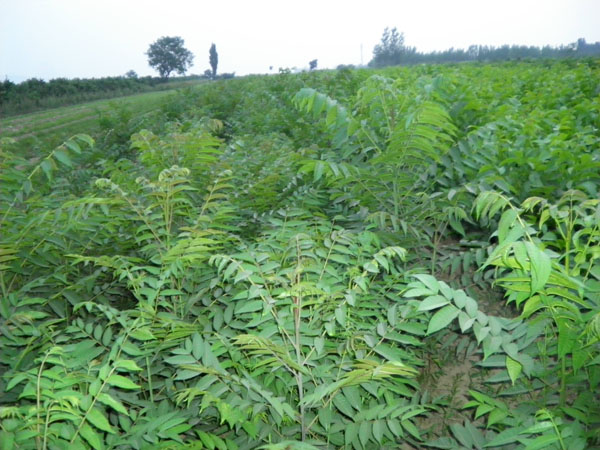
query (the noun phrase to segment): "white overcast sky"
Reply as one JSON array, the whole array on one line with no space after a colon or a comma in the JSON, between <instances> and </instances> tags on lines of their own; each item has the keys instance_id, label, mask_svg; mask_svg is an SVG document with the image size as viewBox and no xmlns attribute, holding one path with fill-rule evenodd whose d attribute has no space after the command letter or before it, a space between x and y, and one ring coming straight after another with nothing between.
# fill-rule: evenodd
<instances>
[{"instance_id":1,"label":"white overcast sky","mask_svg":"<svg viewBox=\"0 0 600 450\"><path fill-rule=\"evenodd\" d=\"M332 68L340 64L359 64L368 63L386 25L405 33L405 43L421 51L442 50L450 47L465 48L472 44L499 46L503 44L552 45L568 44L583 36L588 42L600 41L600 0L370 0L366 1L338 0L103 0L0 0L0 78L18 82L33 77L48 79L60 77L81 78L124 75L130 69L141 75L157 74L147 64L146 52L150 43L162 36L182 36L186 47L195 54L194 66L187 72L200 74L209 68L208 53L211 43L215 42L219 56L218 72L235 72L239 75L251 73L268 73L271 65L276 72L279 67L307 67L310 60L318 59L318 68Z\"/></svg>"}]
</instances>

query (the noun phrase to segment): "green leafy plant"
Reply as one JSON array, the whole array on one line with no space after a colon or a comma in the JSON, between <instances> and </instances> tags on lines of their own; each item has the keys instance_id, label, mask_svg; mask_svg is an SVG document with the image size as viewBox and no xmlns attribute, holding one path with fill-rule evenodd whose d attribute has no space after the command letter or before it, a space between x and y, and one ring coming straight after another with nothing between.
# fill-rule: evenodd
<instances>
[{"instance_id":1,"label":"green leafy plant","mask_svg":"<svg viewBox=\"0 0 600 450\"><path fill-rule=\"evenodd\" d=\"M0 447L9 449L80 448L109 449L447 448L584 449L600 443L598 403L600 327L599 214L597 169L598 67L593 61L396 67L378 71L349 69L222 80L193 86L166 98L152 111L117 107L104 116L98 136L77 135L57 147L38 154L11 139L0 140Z\"/></svg>"}]
</instances>

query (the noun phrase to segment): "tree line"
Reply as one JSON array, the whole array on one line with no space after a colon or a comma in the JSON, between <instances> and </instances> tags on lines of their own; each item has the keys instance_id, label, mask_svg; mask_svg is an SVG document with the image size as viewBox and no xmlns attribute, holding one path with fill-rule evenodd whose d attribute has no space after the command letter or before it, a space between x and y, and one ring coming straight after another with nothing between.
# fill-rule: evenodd
<instances>
[{"instance_id":1,"label":"tree line","mask_svg":"<svg viewBox=\"0 0 600 450\"><path fill-rule=\"evenodd\" d=\"M385 28L379 43L374 47L372 59L368 65L375 68L405 64L434 63L451 63L472 61L489 62L531 59L557 59L600 56L600 42L588 43L582 37L573 43L556 47L548 45L542 47L521 45L503 45L498 47L492 46L472 45L467 49L460 49L450 48L444 51L420 52L414 47L405 45L404 35L395 28Z\"/></svg>"},{"instance_id":2,"label":"tree line","mask_svg":"<svg viewBox=\"0 0 600 450\"><path fill-rule=\"evenodd\" d=\"M139 78L135 71L131 70L122 76L87 79L77 79L58 78L47 81L37 78L32 78L20 83L15 83L7 79L0 81L0 115L9 115L30 112L39 109L61 106L102 98L107 98L169 88L172 84L165 84L173 72L183 76L193 63L194 55L184 47L184 40L179 37L162 37L150 45L146 53L149 65L158 71L159 77L144 76ZM194 75L186 77L179 77L177 81L186 81L194 79L225 79L234 77L235 73L224 73L217 76L218 55L215 44L212 44L209 51L209 61L211 68L205 71L203 75Z\"/></svg>"},{"instance_id":3,"label":"tree line","mask_svg":"<svg viewBox=\"0 0 600 450\"><path fill-rule=\"evenodd\" d=\"M124 76L96 78L92 79L73 79L59 78L46 81L42 79L32 78L20 83L15 83L7 79L0 82L0 115L5 115L29 112L38 109L59 106L97 99L126 95L165 88L164 79L151 76L139 77L131 70Z\"/></svg>"},{"instance_id":4,"label":"tree line","mask_svg":"<svg viewBox=\"0 0 600 450\"><path fill-rule=\"evenodd\" d=\"M0 83L0 115L4 115L28 112L38 109L71 104L96 99L131 94L161 88L160 84L168 80L173 72L183 76L193 64L194 54L185 47L183 38L167 36L158 39L150 45L147 52L148 64L158 72L159 77L138 77L134 71L130 71L124 76L89 79L73 79L59 78L48 81L33 78L17 84L7 79ZM420 52L414 47L405 45L404 35L395 28L385 28L380 43L374 47L372 59L368 65L375 68L405 64L434 63L452 63L472 61L491 62L510 60L550 58L571 58L600 56L600 42L588 43L582 37L573 43L556 47L547 45L542 47L518 45L504 45L499 47L478 45L472 45L467 49L450 48L444 51ZM189 79L225 79L234 77L236 73L227 73L217 74L219 58L214 42L210 47L208 60L210 67L202 75L189 77ZM317 68L317 59L310 62L310 71Z\"/></svg>"}]
</instances>

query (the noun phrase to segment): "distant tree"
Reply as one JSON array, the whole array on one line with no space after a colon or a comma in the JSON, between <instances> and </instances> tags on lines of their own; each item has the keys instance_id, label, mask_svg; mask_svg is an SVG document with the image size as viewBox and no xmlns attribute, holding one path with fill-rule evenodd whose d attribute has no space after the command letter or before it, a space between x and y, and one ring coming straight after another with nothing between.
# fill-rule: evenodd
<instances>
[{"instance_id":1,"label":"distant tree","mask_svg":"<svg viewBox=\"0 0 600 450\"><path fill-rule=\"evenodd\" d=\"M318 60L316 59L315 59L309 62L309 68L311 71L316 69L317 67Z\"/></svg>"},{"instance_id":2,"label":"distant tree","mask_svg":"<svg viewBox=\"0 0 600 450\"><path fill-rule=\"evenodd\" d=\"M216 78L217 69L218 63L218 53L217 53L215 44L213 43L210 48L209 53L209 59L210 65L212 69L212 78Z\"/></svg>"},{"instance_id":3,"label":"distant tree","mask_svg":"<svg viewBox=\"0 0 600 450\"><path fill-rule=\"evenodd\" d=\"M16 84L6 79L2 82L0 82L0 105L1 105L7 101L10 93Z\"/></svg>"},{"instance_id":4,"label":"distant tree","mask_svg":"<svg viewBox=\"0 0 600 450\"><path fill-rule=\"evenodd\" d=\"M133 70L129 70L125 75L127 78L137 79L138 77L137 73Z\"/></svg>"},{"instance_id":5,"label":"distant tree","mask_svg":"<svg viewBox=\"0 0 600 450\"><path fill-rule=\"evenodd\" d=\"M194 56L191 52L184 47L184 40L180 37L162 37L148 47L147 55L149 60L149 65L157 70L162 78L168 78L170 74L174 71L181 75L185 73L188 67L192 65Z\"/></svg>"},{"instance_id":6,"label":"distant tree","mask_svg":"<svg viewBox=\"0 0 600 450\"><path fill-rule=\"evenodd\" d=\"M381 42L374 47L373 54L373 59L369 62L369 66L377 67L381 67L401 64L406 53L406 49L404 45L404 34L398 32L396 27L390 29L386 27L381 38Z\"/></svg>"},{"instance_id":7,"label":"distant tree","mask_svg":"<svg viewBox=\"0 0 600 450\"><path fill-rule=\"evenodd\" d=\"M469 59L474 60L478 59L479 55L479 47L476 45L470 45L467 51L467 52Z\"/></svg>"},{"instance_id":8,"label":"distant tree","mask_svg":"<svg viewBox=\"0 0 600 450\"><path fill-rule=\"evenodd\" d=\"M212 71L210 69L206 69L203 74L203 77L209 79L213 78Z\"/></svg>"}]
</instances>

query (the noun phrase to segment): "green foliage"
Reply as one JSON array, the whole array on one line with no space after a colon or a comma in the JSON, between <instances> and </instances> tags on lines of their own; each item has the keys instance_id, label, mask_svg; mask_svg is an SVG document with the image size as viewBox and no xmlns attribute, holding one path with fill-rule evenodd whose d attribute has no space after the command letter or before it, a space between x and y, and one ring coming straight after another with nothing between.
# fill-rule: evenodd
<instances>
[{"instance_id":1,"label":"green foliage","mask_svg":"<svg viewBox=\"0 0 600 450\"><path fill-rule=\"evenodd\" d=\"M0 83L0 116L11 116L60 106L76 104L93 100L117 97L151 91L173 89L177 87L174 83L181 83L181 81L165 83L163 79L156 77L133 77L126 75L125 77L121 76L86 79L74 79L58 78L47 81L33 78L17 84L6 80Z\"/></svg>"},{"instance_id":2,"label":"green foliage","mask_svg":"<svg viewBox=\"0 0 600 450\"><path fill-rule=\"evenodd\" d=\"M354 111L350 113L346 108L327 96L309 88L302 89L294 98L298 108L312 113L314 117L325 117L324 125L331 137L331 151L322 151L319 158L303 161L300 173L311 173L316 182L323 178L328 185L328 194L334 203L344 207L344 215L359 208L369 221L382 230L391 229L395 232L401 230L419 236L424 236L424 223L429 224L434 216L439 214L428 201L428 192L432 187L435 174L427 169L450 149L456 129L444 108L437 100L435 90L428 95L413 97L409 90L403 90L400 83L376 74L366 80L357 92Z\"/></svg>"},{"instance_id":3,"label":"green foliage","mask_svg":"<svg viewBox=\"0 0 600 450\"><path fill-rule=\"evenodd\" d=\"M119 107L103 117L106 134L95 140L82 133L30 160L19 154L12 139L0 141L0 440L2 448L180 449L379 448L590 448L600 443L597 392L600 381L600 217L596 174L598 133L597 69L593 64L549 63L551 68L534 64L397 69L378 72L341 70L215 81L174 94L150 115Z\"/></svg>"},{"instance_id":4,"label":"green foliage","mask_svg":"<svg viewBox=\"0 0 600 450\"><path fill-rule=\"evenodd\" d=\"M427 310L441 308L431 319L427 332L433 332L458 316L461 333L472 327L478 342L482 341L484 356L482 363L492 367L505 366L505 375L492 377L489 382L510 381L512 386L499 394L512 397L521 392L529 392L531 399L513 411L504 402L475 391L471 392L473 399L464 408L476 408L475 419L487 415L487 427L501 431L498 435L480 436L476 440L460 426L453 427L453 434L460 443L468 448L495 447L519 442L526 448L585 448L587 440L593 437L600 417L592 392L596 391L600 378L598 364L600 352L597 324L600 313L596 292L598 283L596 261L599 219L597 199L589 199L581 192L569 191L554 205L539 197L526 198L519 209L504 195L485 190L474 202L475 217L490 219L502 212L496 231L497 244L481 268L490 265L496 266L496 281L506 292L507 301L522 309L521 319L505 323L479 313L472 299L447 289L443 282L428 278L415 285L404 296L426 296L418 309ZM498 350L505 354L504 359L492 359ZM507 324L513 331L509 334L502 334ZM535 411L535 422L530 416ZM564 442L568 436L569 446Z\"/></svg>"}]
</instances>

